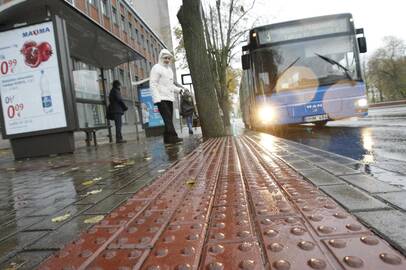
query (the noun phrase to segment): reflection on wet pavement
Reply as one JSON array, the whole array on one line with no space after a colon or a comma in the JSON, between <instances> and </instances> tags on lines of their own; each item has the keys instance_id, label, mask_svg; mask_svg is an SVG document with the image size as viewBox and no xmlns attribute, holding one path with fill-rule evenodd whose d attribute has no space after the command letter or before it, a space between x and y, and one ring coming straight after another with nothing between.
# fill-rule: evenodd
<instances>
[{"instance_id":1,"label":"reflection on wet pavement","mask_svg":"<svg viewBox=\"0 0 406 270\"><path fill-rule=\"evenodd\" d=\"M394 107L390 108L378 108L370 109L368 118L352 119L330 122L326 127L319 129L311 125L300 125L287 127L283 130L273 134L277 136L341 155L360 161L357 170L362 166L363 171L381 180L400 187L406 190L406 107Z\"/></svg>"},{"instance_id":2,"label":"reflection on wet pavement","mask_svg":"<svg viewBox=\"0 0 406 270\"><path fill-rule=\"evenodd\" d=\"M144 185L149 183L165 170L170 164L183 157L197 147L202 139L198 136L191 136L179 145L163 146L161 138L149 139L138 143L134 141L126 144L118 145L113 144L100 146L96 149L92 147L77 149L74 155L65 155L18 161L14 161L9 151L0 151L0 269L3 269L4 262L18 253L18 257L12 258L17 261L25 261L21 269L30 269L30 265L36 265L23 259L27 258L37 261L37 257L46 257L52 251L59 248L82 231L92 226L92 220L104 215L125 201Z\"/></svg>"}]
</instances>

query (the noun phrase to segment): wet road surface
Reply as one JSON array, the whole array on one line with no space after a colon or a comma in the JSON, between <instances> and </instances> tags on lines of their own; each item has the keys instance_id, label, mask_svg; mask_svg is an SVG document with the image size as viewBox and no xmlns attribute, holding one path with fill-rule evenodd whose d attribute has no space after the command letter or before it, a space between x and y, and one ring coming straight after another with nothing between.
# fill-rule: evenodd
<instances>
[{"instance_id":1,"label":"wet road surface","mask_svg":"<svg viewBox=\"0 0 406 270\"><path fill-rule=\"evenodd\" d=\"M381 180L397 186L406 189L406 106L400 106L398 107L371 108L367 117L358 119L356 118L345 120L330 122L323 128L316 128L311 125L302 125L287 127L287 129L274 135L310 146L341 155L360 161L364 168L365 172Z\"/></svg>"}]
</instances>

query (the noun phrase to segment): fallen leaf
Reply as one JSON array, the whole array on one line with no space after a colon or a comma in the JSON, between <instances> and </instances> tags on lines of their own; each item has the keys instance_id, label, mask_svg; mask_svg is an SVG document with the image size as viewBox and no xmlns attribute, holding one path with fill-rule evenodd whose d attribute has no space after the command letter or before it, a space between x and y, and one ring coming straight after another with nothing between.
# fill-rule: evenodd
<instances>
[{"instance_id":1,"label":"fallen leaf","mask_svg":"<svg viewBox=\"0 0 406 270\"><path fill-rule=\"evenodd\" d=\"M86 197L90 195L94 195L99 193L102 192L102 189L96 189L98 190L93 190L86 193L87 194L85 194L81 196Z\"/></svg>"},{"instance_id":2,"label":"fallen leaf","mask_svg":"<svg viewBox=\"0 0 406 270\"><path fill-rule=\"evenodd\" d=\"M93 178L92 181L96 182L102 180L102 177L95 177L97 178Z\"/></svg>"},{"instance_id":3,"label":"fallen leaf","mask_svg":"<svg viewBox=\"0 0 406 270\"><path fill-rule=\"evenodd\" d=\"M161 173L165 172L165 169L162 169L157 171L159 172L157 173Z\"/></svg>"},{"instance_id":4,"label":"fallen leaf","mask_svg":"<svg viewBox=\"0 0 406 270\"><path fill-rule=\"evenodd\" d=\"M85 224L94 224L99 222L104 219L104 216L102 215L99 215L95 216L91 218L89 218L85 220L84 221Z\"/></svg>"},{"instance_id":5,"label":"fallen leaf","mask_svg":"<svg viewBox=\"0 0 406 270\"><path fill-rule=\"evenodd\" d=\"M190 188L194 187L196 183L195 179L189 179L186 181L186 185Z\"/></svg>"},{"instance_id":6,"label":"fallen leaf","mask_svg":"<svg viewBox=\"0 0 406 270\"><path fill-rule=\"evenodd\" d=\"M52 222L57 223L67 220L71 215L70 213L66 213L65 215L59 216L51 219Z\"/></svg>"},{"instance_id":7,"label":"fallen leaf","mask_svg":"<svg viewBox=\"0 0 406 270\"><path fill-rule=\"evenodd\" d=\"M8 266L3 270L16 270L20 269L24 264L25 266L25 262L23 262L19 264L13 262L8 265L10 266Z\"/></svg>"},{"instance_id":8,"label":"fallen leaf","mask_svg":"<svg viewBox=\"0 0 406 270\"><path fill-rule=\"evenodd\" d=\"M144 160L148 160L146 161L153 159L150 157L145 157Z\"/></svg>"},{"instance_id":9,"label":"fallen leaf","mask_svg":"<svg viewBox=\"0 0 406 270\"><path fill-rule=\"evenodd\" d=\"M89 180L84 182L81 184L85 186L91 185L95 182L93 180Z\"/></svg>"},{"instance_id":10,"label":"fallen leaf","mask_svg":"<svg viewBox=\"0 0 406 270\"><path fill-rule=\"evenodd\" d=\"M121 165L117 165L113 167L117 169L118 168L123 168L126 166L122 164L119 164Z\"/></svg>"}]
</instances>

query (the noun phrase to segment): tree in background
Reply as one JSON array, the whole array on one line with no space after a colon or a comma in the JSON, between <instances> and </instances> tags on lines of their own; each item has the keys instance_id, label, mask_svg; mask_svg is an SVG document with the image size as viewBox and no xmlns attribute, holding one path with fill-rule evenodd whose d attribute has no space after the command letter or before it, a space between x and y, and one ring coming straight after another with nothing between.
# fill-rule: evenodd
<instances>
[{"instance_id":1,"label":"tree in background","mask_svg":"<svg viewBox=\"0 0 406 270\"><path fill-rule=\"evenodd\" d=\"M384 46L375 51L371 58L369 59L368 64L366 77L368 78L370 87L375 87L380 90L381 100L397 100L406 98L406 45L403 40L392 36L384 37Z\"/></svg>"},{"instance_id":2,"label":"tree in background","mask_svg":"<svg viewBox=\"0 0 406 270\"><path fill-rule=\"evenodd\" d=\"M235 73L230 73L231 62L240 50L240 46L248 31L253 26L249 22L248 14L254 8L255 0L216 0L215 4L211 4L215 1L207 1L205 8L204 22L205 34L209 55L209 61L211 68L212 75L215 80L215 87L219 103L223 113L223 119L225 127L230 125L230 103L229 80L230 75Z\"/></svg>"},{"instance_id":3,"label":"tree in background","mask_svg":"<svg viewBox=\"0 0 406 270\"><path fill-rule=\"evenodd\" d=\"M216 137L224 135L224 127L223 122L220 116L220 110L214 85L214 79L210 70L209 58L207 53L207 49L204 32L200 0L183 0L183 3L177 15L183 31L183 41L188 63L192 78L196 96L196 104L198 109L199 117L204 137Z\"/></svg>"}]
</instances>

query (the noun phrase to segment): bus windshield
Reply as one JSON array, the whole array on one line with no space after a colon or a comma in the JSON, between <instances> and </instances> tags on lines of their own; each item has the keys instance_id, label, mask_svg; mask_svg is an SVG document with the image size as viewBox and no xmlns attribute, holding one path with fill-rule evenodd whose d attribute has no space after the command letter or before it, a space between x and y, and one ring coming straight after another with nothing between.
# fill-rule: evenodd
<instances>
[{"instance_id":1,"label":"bus windshield","mask_svg":"<svg viewBox=\"0 0 406 270\"><path fill-rule=\"evenodd\" d=\"M252 52L253 69L255 77L256 90L257 94L267 94L276 92L298 90L337 83L339 81L351 81L360 79L356 66L354 36L347 34L338 36L319 38L303 41L292 41L279 45L270 46L258 49Z\"/></svg>"}]
</instances>

